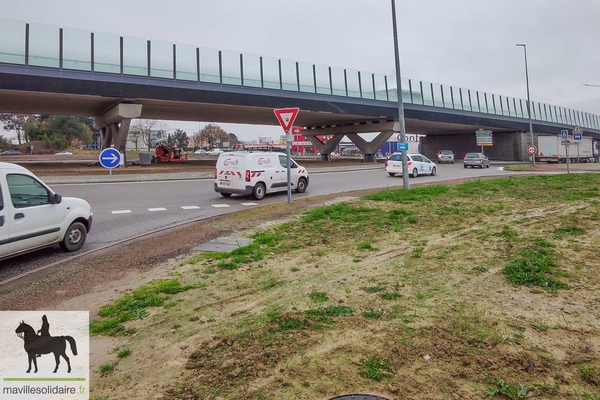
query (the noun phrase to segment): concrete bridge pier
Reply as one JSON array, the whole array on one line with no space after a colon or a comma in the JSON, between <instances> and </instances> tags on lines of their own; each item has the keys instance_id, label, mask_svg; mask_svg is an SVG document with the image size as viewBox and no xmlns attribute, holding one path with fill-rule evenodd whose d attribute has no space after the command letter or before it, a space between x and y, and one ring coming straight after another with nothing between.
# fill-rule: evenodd
<instances>
[{"instance_id":1,"label":"concrete bridge pier","mask_svg":"<svg viewBox=\"0 0 600 400\"><path fill-rule=\"evenodd\" d=\"M344 136L339 134L335 135L325 142L324 142L315 136L307 136L307 138L315 147L319 151L320 155L320 159L323 161L331 161L330 153L334 150Z\"/></svg>"},{"instance_id":2,"label":"concrete bridge pier","mask_svg":"<svg viewBox=\"0 0 600 400\"><path fill-rule=\"evenodd\" d=\"M134 104L118 104L100 115L94 118L94 127L100 130L101 134L101 145L103 150L112 146L120 152L123 156L124 165L127 166L126 155L127 137L132 119L140 117L142 109L142 105Z\"/></svg>"},{"instance_id":3,"label":"concrete bridge pier","mask_svg":"<svg viewBox=\"0 0 600 400\"><path fill-rule=\"evenodd\" d=\"M306 127L303 133L321 154L321 160L326 161L330 161L330 154L344 136L348 137L361 151L364 156L363 161L372 163L376 162L376 154L390 137L397 131L399 127L398 123L391 120L377 120L373 121L367 121L349 124L315 127ZM380 132L372 141L368 142L358 135L361 133L374 133L373 132ZM317 136L331 136L332 138L325 142L321 141Z\"/></svg>"},{"instance_id":4,"label":"concrete bridge pier","mask_svg":"<svg viewBox=\"0 0 600 400\"><path fill-rule=\"evenodd\" d=\"M375 163L376 162L376 154L394 133L393 129L380 132L370 143L366 141L357 134L348 134L346 135L361 151L364 155L363 161Z\"/></svg>"}]
</instances>

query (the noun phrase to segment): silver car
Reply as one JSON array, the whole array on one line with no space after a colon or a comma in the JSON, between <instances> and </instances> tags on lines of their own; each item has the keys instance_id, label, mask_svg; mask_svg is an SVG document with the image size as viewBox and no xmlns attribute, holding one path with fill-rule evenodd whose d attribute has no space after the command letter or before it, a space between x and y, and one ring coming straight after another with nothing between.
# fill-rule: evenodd
<instances>
[{"instance_id":1,"label":"silver car","mask_svg":"<svg viewBox=\"0 0 600 400\"><path fill-rule=\"evenodd\" d=\"M489 158L482 153L468 153L464 156L463 163L464 168L467 168L469 166L474 167L485 168L483 167L489 168Z\"/></svg>"},{"instance_id":2,"label":"silver car","mask_svg":"<svg viewBox=\"0 0 600 400\"><path fill-rule=\"evenodd\" d=\"M454 164L454 153L450 150L439 150L437 154L438 159L438 163L450 163Z\"/></svg>"}]
</instances>

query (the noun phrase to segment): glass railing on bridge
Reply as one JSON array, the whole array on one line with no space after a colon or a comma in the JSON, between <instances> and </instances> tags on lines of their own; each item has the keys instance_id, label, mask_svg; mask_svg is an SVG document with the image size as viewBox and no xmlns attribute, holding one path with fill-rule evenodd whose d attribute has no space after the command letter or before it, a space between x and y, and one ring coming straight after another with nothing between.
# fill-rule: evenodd
<instances>
[{"instance_id":1,"label":"glass railing on bridge","mask_svg":"<svg viewBox=\"0 0 600 400\"><path fill-rule=\"evenodd\" d=\"M397 85L395 76L256 55L132 37L4 19L0 19L0 63L99 73L114 74L192 82L239 86L343 97L370 101L397 102ZM403 102L407 104L449 109L525 119L529 118L526 100L486 92L412 79L403 78L401 86ZM531 101L531 111L533 120L600 130L600 116L557 106Z\"/></svg>"}]
</instances>

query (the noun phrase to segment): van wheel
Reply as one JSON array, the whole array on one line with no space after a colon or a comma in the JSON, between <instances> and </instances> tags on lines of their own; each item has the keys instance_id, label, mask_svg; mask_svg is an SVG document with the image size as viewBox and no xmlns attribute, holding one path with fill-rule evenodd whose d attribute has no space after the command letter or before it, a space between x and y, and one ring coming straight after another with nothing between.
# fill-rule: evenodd
<instances>
[{"instance_id":1,"label":"van wheel","mask_svg":"<svg viewBox=\"0 0 600 400\"><path fill-rule=\"evenodd\" d=\"M432 176L435 176L437 171L436 172L436 167L433 167L431 173Z\"/></svg>"},{"instance_id":2,"label":"van wheel","mask_svg":"<svg viewBox=\"0 0 600 400\"><path fill-rule=\"evenodd\" d=\"M220 192L221 196L226 197L230 197L231 195L231 193L227 193L221 192L221 194Z\"/></svg>"},{"instance_id":3,"label":"van wheel","mask_svg":"<svg viewBox=\"0 0 600 400\"><path fill-rule=\"evenodd\" d=\"M298 193L303 193L305 192L307 187L307 183L305 178L299 178L296 190L294 190Z\"/></svg>"},{"instance_id":4,"label":"van wheel","mask_svg":"<svg viewBox=\"0 0 600 400\"><path fill-rule=\"evenodd\" d=\"M412 173L412 177L414 178L418 177L418 171L415 167L415 169L413 169Z\"/></svg>"},{"instance_id":5,"label":"van wheel","mask_svg":"<svg viewBox=\"0 0 600 400\"><path fill-rule=\"evenodd\" d=\"M397 174L394 173L388 173L389 176L393 177Z\"/></svg>"},{"instance_id":6,"label":"van wheel","mask_svg":"<svg viewBox=\"0 0 600 400\"><path fill-rule=\"evenodd\" d=\"M82 248L85 242L87 235L87 230L84 224L80 222L74 222L68 228L63 239L60 243L61 248L65 251L69 252L76 251Z\"/></svg>"},{"instance_id":7,"label":"van wheel","mask_svg":"<svg viewBox=\"0 0 600 400\"><path fill-rule=\"evenodd\" d=\"M266 193L265 185L263 183L260 183L256 184L253 191L253 195L256 200L262 200L264 197Z\"/></svg>"}]
</instances>

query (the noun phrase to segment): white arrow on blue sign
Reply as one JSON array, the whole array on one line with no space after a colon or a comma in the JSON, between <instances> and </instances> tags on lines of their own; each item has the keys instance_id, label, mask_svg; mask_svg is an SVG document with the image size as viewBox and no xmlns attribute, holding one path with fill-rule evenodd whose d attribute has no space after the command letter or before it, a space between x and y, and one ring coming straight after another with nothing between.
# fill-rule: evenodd
<instances>
[{"instance_id":1,"label":"white arrow on blue sign","mask_svg":"<svg viewBox=\"0 0 600 400\"><path fill-rule=\"evenodd\" d=\"M121 155L117 149L111 148L107 148L102 151L99 156L99 161L101 165L105 168L112 169L116 167L120 164L121 159Z\"/></svg>"}]
</instances>

